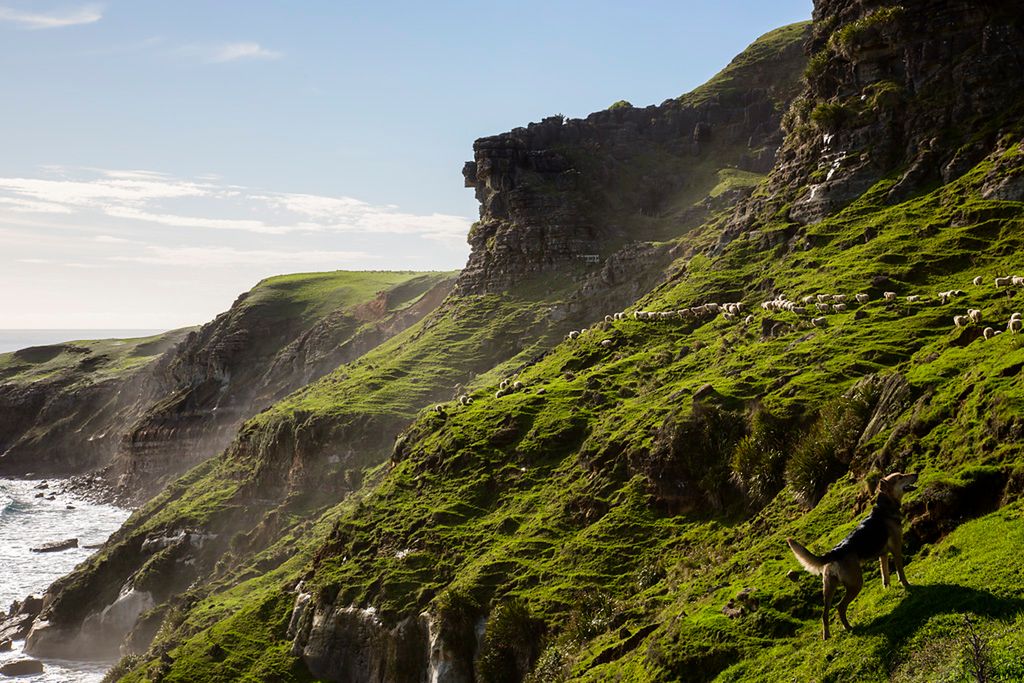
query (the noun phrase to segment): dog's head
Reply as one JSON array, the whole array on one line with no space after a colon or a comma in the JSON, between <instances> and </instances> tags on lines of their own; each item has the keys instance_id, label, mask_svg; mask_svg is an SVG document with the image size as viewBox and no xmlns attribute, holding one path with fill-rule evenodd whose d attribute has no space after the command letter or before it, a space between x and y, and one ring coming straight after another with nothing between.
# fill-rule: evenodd
<instances>
[{"instance_id":1,"label":"dog's head","mask_svg":"<svg viewBox=\"0 0 1024 683\"><path fill-rule=\"evenodd\" d=\"M898 503L900 503L904 493L912 491L916 489L915 485L918 479L919 474L908 474L896 472L885 476L880 481L878 487L878 492L888 496Z\"/></svg>"}]
</instances>

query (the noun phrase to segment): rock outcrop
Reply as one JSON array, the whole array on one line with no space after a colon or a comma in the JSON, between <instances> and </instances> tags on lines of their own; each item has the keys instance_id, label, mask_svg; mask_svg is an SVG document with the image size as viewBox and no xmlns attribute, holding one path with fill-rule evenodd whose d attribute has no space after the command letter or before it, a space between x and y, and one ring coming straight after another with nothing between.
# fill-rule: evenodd
<instances>
[{"instance_id":1,"label":"rock outcrop","mask_svg":"<svg viewBox=\"0 0 1024 683\"><path fill-rule=\"evenodd\" d=\"M802 45L810 26L802 23L763 36L708 84L685 96L650 107L616 106L579 120L555 116L503 134L482 138L474 142L474 159L464 166L465 185L474 189L480 205L480 219L470 231L471 254L456 287L461 294L510 291L537 274L581 277L600 268L610 256L631 242L677 237L706 220L715 203L706 199L720 182L717 170L730 169L766 174L782 141L780 118L797 89L805 62Z\"/></svg>"}]
</instances>

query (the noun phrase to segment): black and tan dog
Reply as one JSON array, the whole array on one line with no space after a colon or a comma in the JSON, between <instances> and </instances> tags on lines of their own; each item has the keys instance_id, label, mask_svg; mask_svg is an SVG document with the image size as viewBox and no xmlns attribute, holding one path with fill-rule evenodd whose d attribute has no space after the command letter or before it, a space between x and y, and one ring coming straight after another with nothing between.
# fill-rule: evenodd
<instances>
[{"instance_id":1,"label":"black and tan dog","mask_svg":"<svg viewBox=\"0 0 1024 683\"><path fill-rule=\"evenodd\" d=\"M819 557L791 538L787 543L801 565L810 572L823 577L824 608L822 618L824 639L829 638L829 613L834 594L840 583L845 587L845 594L836 607L839 617L845 629L851 630L846 613L847 607L860 591L863 583L861 563L866 560L879 558L884 587L889 587L889 554L900 581L905 587L910 587L903 570L902 547L902 517L900 506L903 494L913 490L918 479L918 474L891 473L879 482L876 502L870 514L844 539L831 550Z\"/></svg>"}]
</instances>

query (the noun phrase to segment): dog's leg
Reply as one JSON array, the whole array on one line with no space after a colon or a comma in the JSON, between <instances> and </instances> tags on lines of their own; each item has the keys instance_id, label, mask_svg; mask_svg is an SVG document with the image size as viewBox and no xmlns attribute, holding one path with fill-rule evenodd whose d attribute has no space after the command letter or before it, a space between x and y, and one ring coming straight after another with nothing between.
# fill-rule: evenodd
<instances>
[{"instance_id":1,"label":"dog's leg","mask_svg":"<svg viewBox=\"0 0 1024 683\"><path fill-rule=\"evenodd\" d=\"M822 636L823 640L827 640L830 636L829 628L830 610L833 597L838 584L838 580L836 576L830 574L827 568L823 574L823 598L824 604L822 616Z\"/></svg>"},{"instance_id":2,"label":"dog's leg","mask_svg":"<svg viewBox=\"0 0 1024 683\"><path fill-rule=\"evenodd\" d=\"M853 631L847 619L847 608L854 598L858 595L862 588L863 582L862 571L859 562L853 561L841 569L840 577L845 587L845 594L837 606L837 610L841 623L847 631Z\"/></svg>"},{"instance_id":3,"label":"dog's leg","mask_svg":"<svg viewBox=\"0 0 1024 683\"><path fill-rule=\"evenodd\" d=\"M887 551L879 558L883 587L888 588L890 585L890 578L889 557Z\"/></svg>"},{"instance_id":4,"label":"dog's leg","mask_svg":"<svg viewBox=\"0 0 1024 683\"><path fill-rule=\"evenodd\" d=\"M902 554L902 548L893 549L892 555L894 568L901 583L904 587L909 588L910 585L904 573L904 570Z\"/></svg>"}]
</instances>

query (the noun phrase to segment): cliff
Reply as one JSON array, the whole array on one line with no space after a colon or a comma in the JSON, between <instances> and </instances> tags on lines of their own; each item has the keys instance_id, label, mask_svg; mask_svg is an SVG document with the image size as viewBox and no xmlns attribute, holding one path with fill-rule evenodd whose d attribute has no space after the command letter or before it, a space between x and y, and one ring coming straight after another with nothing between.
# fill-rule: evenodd
<instances>
[{"instance_id":1,"label":"cliff","mask_svg":"<svg viewBox=\"0 0 1024 683\"><path fill-rule=\"evenodd\" d=\"M466 293L500 292L514 288L527 277L543 274L562 276L592 272L626 244L672 239L703 223L712 211L739 197L770 169L781 140L781 116L799 87L799 76L806 63L801 44L809 34L808 22L788 26L762 36L711 81L685 96L642 109L623 102L579 120L555 116L506 133L480 139L473 144L474 158L463 167L466 186L474 189L481 216L470 232L471 255L458 281L458 291Z\"/></svg>"},{"instance_id":2,"label":"cliff","mask_svg":"<svg viewBox=\"0 0 1024 683\"><path fill-rule=\"evenodd\" d=\"M1024 348L1009 319L1024 306L1020 287L1011 284L1024 238L1024 203L1010 192L1024 170L1024 124L1011 117L1024 97L981 87L993 66L1017 57L1019 17L994 4L920 0L897 7L829 0L816 4L805 82L763 83L802 41L802 26L763 38L704 88L648 111L618 106L577 123L553 120L478 143L466 174L483 206L468 266L443 304L407 330L247 420L224 453L191 470L134 515L98 554L50 589L27 642L39 654L125 653L111 678L124 680L545 681L936 680L972 665L1010 681L1018 677L1024 602L1016 558L1022 539ZM784 542L790 536L821 552L842 538L870 508L874 483L894 469L921 472L920 490L905 499L907 573L915 589L883 588L871 577L850 610L854 631L820 642L820 580L798 569ZM926 101L909 100L910 129L828 114L836 93L819 82L822 72L843 80L846 107L870 99L869 54L939 82L948 57L979 115L973 120L937 90L932 115ZM913 139L974 137L978 147L957 173L906 184L917 153L885 154ZM869 165L835 165L823 145L864 137ZM811 185L842 181L851 196L802 213ZM889 34L884 52L856 51L879 28L908 17L919 23ZM953 325L968 308L980 310L980 324Z\"/></svg>"}]
</instances>

